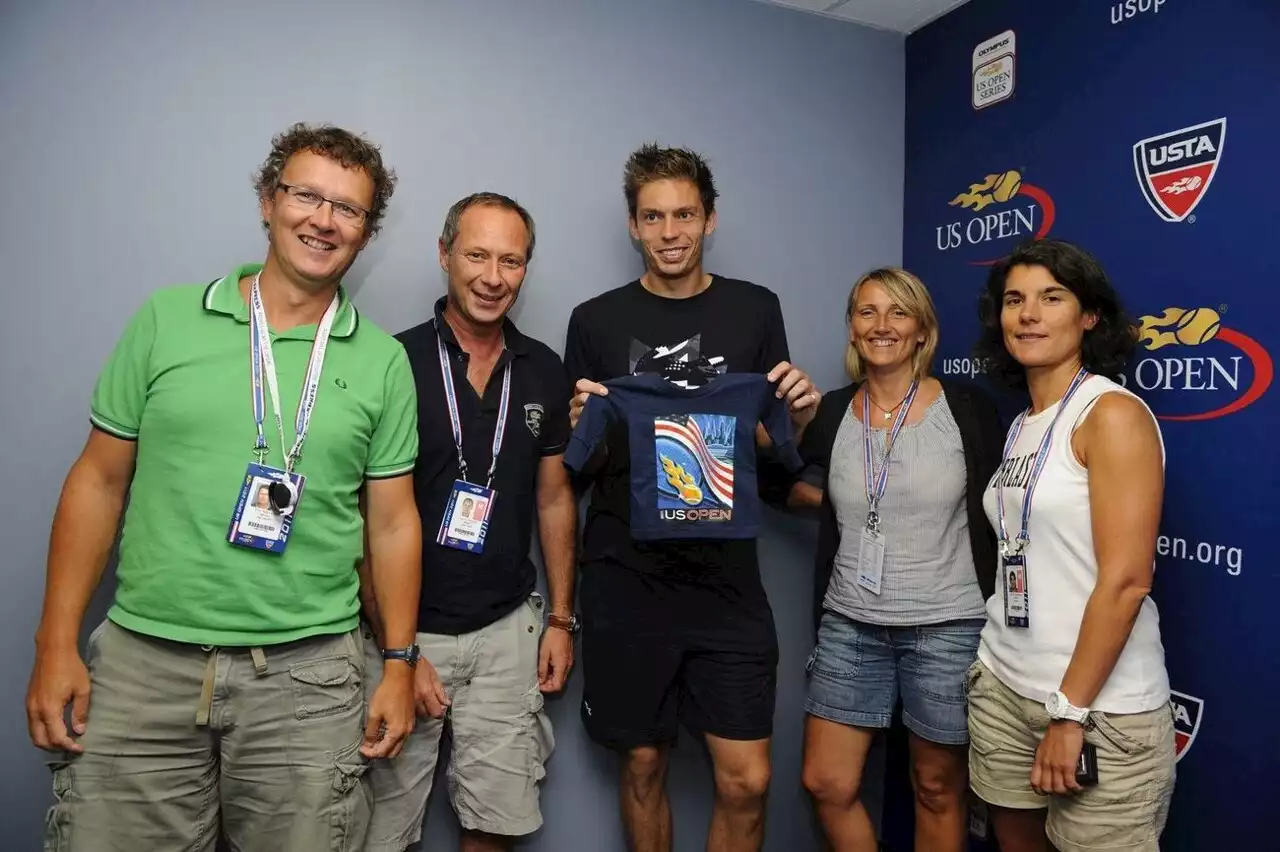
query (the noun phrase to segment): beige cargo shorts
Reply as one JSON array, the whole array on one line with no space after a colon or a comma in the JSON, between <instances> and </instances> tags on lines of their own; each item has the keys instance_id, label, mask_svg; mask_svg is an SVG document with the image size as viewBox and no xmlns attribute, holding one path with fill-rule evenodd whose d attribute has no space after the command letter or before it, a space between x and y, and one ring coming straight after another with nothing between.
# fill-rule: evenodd
<instances>
[{"instance_id":1,"label":"beige cargo shorts","mask_svg":"<svg viewBox=\"0 0 1280 852\"><path fill-rule=\"evenodd\" d=\"M1093 712L1084 739L1097 748L1099 782L1071 795L1040 795L1029 786L1036 753L1050 722L1044 705L1015 693L978 661L968 671L970 749L969 754L970 786L979 797L990 804L1011 809L1047 809L1046 835L1060 852L1158 852L1158 842L1166 822L1175 781L1175 746L1172 704L1146 713L1124 714Z\"/></svg>"},{"instance_id":2,"label":"beige cargo shorts","mask_svg":"<svg viewBox=\"0 0 1280 852\"><path fill-rule=\"evenodd\" d=\"M419 840L445 730L450 731L451 751L446 776L450 801L462 828L498 835L517 836L532 833L542 825L539 784L545 776L544 766L554 747L554 737L537 680L538 655L545 610L543 598L535 593L508 615L475 632L459 635L417 634L422 656L432 663L452 703L444 720L420 719L397 758L373 760L369 773L375 802L366 847L367 852L399 852ZM381 676L382 661L371 634L366 634L367 688L371 696Z\"/></svg>"},{"instance_id":3,"label":"beige cargo shorts","mask_svg":"<svg viewBox=\"0 0 1280 852\"><path fill-rule=\"evenodd\" d=\"M369 762L359 753L365 719L362 636L358 630L259 648L216 648L172 642L136 633L107 620L91 634L85 657L91 679L90 706L82 753L52 761L55 800L46 817L44 852L213 852L220 830L239 852L357 852L362 848L372 801L365 775Z\"/></svg>"}]
</instances>

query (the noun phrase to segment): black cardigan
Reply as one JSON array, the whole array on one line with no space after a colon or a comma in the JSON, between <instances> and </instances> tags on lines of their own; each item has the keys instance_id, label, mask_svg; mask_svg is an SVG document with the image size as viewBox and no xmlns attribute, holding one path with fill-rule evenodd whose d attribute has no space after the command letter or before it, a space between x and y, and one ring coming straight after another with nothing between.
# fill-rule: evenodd
<instances>
[{"instance_id":1,"label":"black cardigan","mask_svg":"<svg viewBox=\"0 0 1280 852\"><path fill-rule=\"evenodd\" d=\"M983 493L1001 461L1006 432L996 407L988 395L972 382L939 378L950 410L959 429L966 466L966 498L969 533L976 576L984 599L994 593L997 555L997 537L986 516L982 503ZM824 395L814 419L805 430L799 450L806 465L821 469L823 493L816 560L814 609L815 629L822 616L823 603L839 544L840 534L835 512L828 496L829 469L834 441L845 411L851 404L858 387L856 383Z\"/></svg>"}]
</instances>

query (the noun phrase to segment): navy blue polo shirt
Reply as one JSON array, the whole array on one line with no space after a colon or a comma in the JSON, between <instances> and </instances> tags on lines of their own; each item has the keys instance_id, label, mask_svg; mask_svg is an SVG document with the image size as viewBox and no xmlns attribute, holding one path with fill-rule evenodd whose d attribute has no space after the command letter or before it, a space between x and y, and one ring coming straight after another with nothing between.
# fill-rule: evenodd
<instances>
[{"instance_id":1,"label":"navy blue polo shirt","mask_svg":"<svg viewBox=\"0 0 1280 852\"><path fill-rule=\"evenodd\" d=\"M536 572L529 555L536 510L537 473L542 458L564 454L570 433L568 409L572 388L560 357L542 342L523 335L509 318L504 323L505 345L481 397L467 379L468 358L443 316L445 297L436 302L434 319L396 335L408 354L416 384L419 410L419 452L414 472L416 500L423 524L423 563L418 628L419 632L454 635L480 630L514 610L535 588ZM504 439L491 486L496 492L482 554L467 552L437 544L435 537L459 470L439 361L437 328L444 340L457 395L469 480L483 484L492 459L492 446L501 396L503 369L512 363L511 392Z\"/></svg>"}]
</instances>

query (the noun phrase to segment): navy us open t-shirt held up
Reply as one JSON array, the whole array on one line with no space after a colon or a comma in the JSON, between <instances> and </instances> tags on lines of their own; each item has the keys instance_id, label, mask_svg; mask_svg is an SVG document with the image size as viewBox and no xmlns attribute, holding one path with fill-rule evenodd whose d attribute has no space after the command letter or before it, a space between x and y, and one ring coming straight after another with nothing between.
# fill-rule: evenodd
<instances>
[{"instance_id":1,"label":"navy us open t-shirt held up","mask_svg":"<svg viewBox=\"0 0 1280 852\"><path fill-rule=\"evenodd\" d=\"M659 373L621 377L604 383L610 394L589 398L570 440L563 462L579 473L614 422L625 424L629 435L630 467L630 530L635 540L708 539L750 539L759 535L760 503L757 489L755 425L763 424L773 443L775 456L794 472L801 468L786 400L776 398L775 387L765 375L753 373L725 374L697 387L677 386Z\"/></svg>"}]
</instances>

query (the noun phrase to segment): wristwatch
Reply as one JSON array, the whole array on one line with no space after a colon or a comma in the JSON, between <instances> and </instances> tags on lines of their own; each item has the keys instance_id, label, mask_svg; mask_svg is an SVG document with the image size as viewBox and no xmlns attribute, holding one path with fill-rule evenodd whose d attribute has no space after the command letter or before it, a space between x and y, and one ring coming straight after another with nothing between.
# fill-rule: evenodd
<instances>
[{"instance_id":1,"label":"wristwatch","mask_svg":"<svg viewBox=\"0 0 1280 852\"><path fill-rule=\"evenodd\" d=\"M415 643L405 648L399 649L384 649L381 653L384 660L401 660L407 662L410 667L414 667L419 659L420 655L420 647Z\"/></svg>"},{"instance_id":2,"label":"wristwatch","mask_svg":"<svg viewBox=\"0 0 1280 852\"><path fill-rule=\"evenodd\" d=\"M1074 721L1083 725L1087 722L1090 712L1089 708L1082 708L1072 705L1063 692L1056 690L1049 697L1044 704L1050 718L1054 720L1067 720Z\"/></svg>"},{"instance_id":3,"label":"wristwatch","mask_svg":"<svg viewBox=\"0 0 1280 852\"><path fill-rule=\"evenodd\" d=\"M570 616L566 617L553 614L548 614L547 619L549 626L565 630L571 634L575 634L579 632L581 628L581 621L576 613L572 613Z\"/></svg>"}]
</instances>

